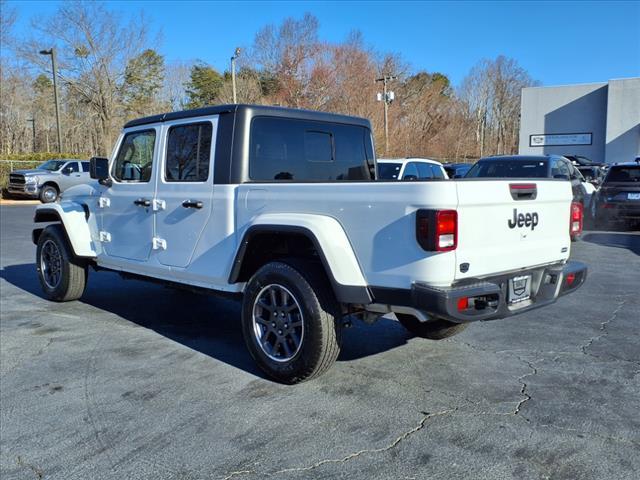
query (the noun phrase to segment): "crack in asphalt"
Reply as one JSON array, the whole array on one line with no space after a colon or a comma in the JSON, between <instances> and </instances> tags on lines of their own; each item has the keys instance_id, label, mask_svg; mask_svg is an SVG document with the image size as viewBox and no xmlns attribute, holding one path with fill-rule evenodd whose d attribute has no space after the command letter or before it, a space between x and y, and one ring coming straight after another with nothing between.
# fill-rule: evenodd
<instances>
[{"instance_id":1,"label":"crack in asphalt","mask_svg":"<svg viewBox=\"0 0 640 480\"><path fill-rule=\"evenodd\" d=\"M600 358L599 356L587 352L587 349L592 346L592 344L600 339L606 335L607 335L607 326L616 319L618 314L623 307L626 303L626 297L617 297L620 298L624 298L618 302L618 305L609 318L600 324L599 330L603 332L596 336L591 338L587 343L581 346L581 349L584 354L591 356L595 358Z\"/></svg>"},{"instance_id":2,"label":"crack in asphalt","mask_svg":"<svg viewBox=\"0 0 640 480\"><path fill-rule=\"evenodd\" d=\"M330 463L344 463L365 454L376 454L388 451L396 447L404 440L423 429L428 421L432 418L451 414L457 411L457 407L432 413L422 412L423 416L417 426L403 433L387 446L374 449L363 449L340 458L321 460L311 465L303 467L295 467L287 468L268 473L262 473L259 475L269 476L287 473L309 471ZM240 470L232 472L221 480L228 480L238 475L251 474L259 474L253 470Z\"/></svg>"},{"instance_id":3,"label":"crack in asphalt","mask_svg":"<svg viewBox=\"0 0 640 480\"><path fill-rule=\"evenodd\" d=\"M531 370L531 371L520 376L518 380L521 384L520 394L523 398L518 402L513 412L512 411L513 415L519 415L525 403L529 401L532 397L528 392L528 384L523 380L526 378L535 375L537 375L538 371L536 367L532 364L543 360L539 359L533 362L533 363L520 357L518 357L519 360L527 365ZM526 420L524 421L530 422L529 418L528 418L523 415L520 415Z\"/></svg>"},{"instance_id":4,"label":"crack in asphalt","mask_svg":"<svg viewBox=\"0 0 640 480\"><path fill-rule=\"evenodd\" d=\"M36 476L36 478L41 479L43 478L44 474L43 470L31 464L27 463L23 460L21 456L17 456L17 462L18 466L28 468L33 471L33 472Z\"/></svg>"}]
</instances>

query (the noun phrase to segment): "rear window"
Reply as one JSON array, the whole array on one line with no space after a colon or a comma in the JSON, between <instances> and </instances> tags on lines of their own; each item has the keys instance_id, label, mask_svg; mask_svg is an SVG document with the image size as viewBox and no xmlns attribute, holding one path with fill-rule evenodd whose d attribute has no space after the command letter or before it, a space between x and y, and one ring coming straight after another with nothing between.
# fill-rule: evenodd
<instances>
[{"instance_id":1,"label":"rear window","mask_svg":"<svg viewBox=\"0 0 640 480\"><path fill-rule=\"evenodd\" d=\"M90 170L90 162L81 162L82 170L84 172L89 172Z\"/></svg>"},{"instance_id":2,"label":"rear window","mask_svg":"<svg viewBox=\"0 0 640 480\"><path fill-rule=\"evenodd\" d=\"M525 161L521 160L506 160L480 161L473 166L465 176L467 178L546 178L548 175L548 162L545 160Z\"/></svg>"},{"instance_id":3,"label":"rear window","mask_svg":"<svg viewBox=\"0 0 640 480\"><path fill-rule=\"evenodd\" d=\"M249 177L255 181L352 181L373 180L373 153L370 148L371 138L369 130L361 126L270 117L257 117L252 120L249 161Z\"/></svg>"},{"instance_id":4,"label":"rear window","mask_svg":"<svg viewBox=\"0 0 640 480\"><path fill-rule=\"evenodd\" d=\"M612 166L606 178L606 182L640 182L640 166L636 166L620 167Z\"/></svg>"},{"instance_id":5,"label":"rear window","mask_svg":"<svg viewBox=\"0 0 640 480\"><path fill-rule=\"evenodd\" d=\"M397 180L401 169L402 165L401 163L377 163L378 175L378 179L385 180Z\"/></svg>"}]
</instances>

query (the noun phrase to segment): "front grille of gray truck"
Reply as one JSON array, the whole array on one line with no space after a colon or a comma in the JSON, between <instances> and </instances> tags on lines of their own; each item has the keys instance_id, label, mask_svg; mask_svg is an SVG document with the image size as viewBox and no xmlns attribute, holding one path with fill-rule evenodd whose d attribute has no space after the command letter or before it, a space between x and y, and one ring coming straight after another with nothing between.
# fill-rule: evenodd
<instances>
[{"instance_id":1,"label":"front grille of gray truck","mask_svg":"<svg viewBox=\"0 0 640 480\"><path fill-rule=\"evenodd\" d=\"M24 175L18 174L10 174L10 183L15 184L21 184L19 185L25 184L25 179Z\"/></svg>"}]
</instances>

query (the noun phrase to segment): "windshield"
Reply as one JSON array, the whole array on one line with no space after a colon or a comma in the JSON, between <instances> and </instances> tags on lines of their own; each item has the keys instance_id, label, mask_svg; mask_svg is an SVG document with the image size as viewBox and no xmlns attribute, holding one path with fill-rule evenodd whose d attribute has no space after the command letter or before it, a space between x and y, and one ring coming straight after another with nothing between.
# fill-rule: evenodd
<instances>
[{"instance_id":1,"label":"windshield","mask_svg":"<svg viewBox=\"0 0 640 480\"><path fill-rule=\"evenodd\" d=\"M547 161L533 160L529 161L504 159L502 160L480 161L473 166L465 176L465 178L544 178L548 177Z\"/></svg>"},{"instance_id":2,"label":"windshield","mask_svg":"<svg viewBox=\"0 0 640 480\"><path fill-rule=\"evenodd\" d=\"M44 163L37 167L39 169L51 171L56 171L60 169L67 161L65 160L51 160Z\"/></svg>"},{"instance_id":3,"label":"windshield","mask_svg":"<svg viewBox=\"0 0 640 480\"><path fill-rule=\"evenodd\" d=\"M640 166L618 167L613 166L610 170L608 175L605 182L640 182Z\"/></svg>"},{"instance_id":4,"label":"windshield","mask_svg":"<svg viewBox=\"0 0 640 480\"><path fill-rule=\"evenodd\" d=\"M397 180L401 169L402 165L401 163L378 163L378 179L389 180Z\"/></svg>"}]
</instances>

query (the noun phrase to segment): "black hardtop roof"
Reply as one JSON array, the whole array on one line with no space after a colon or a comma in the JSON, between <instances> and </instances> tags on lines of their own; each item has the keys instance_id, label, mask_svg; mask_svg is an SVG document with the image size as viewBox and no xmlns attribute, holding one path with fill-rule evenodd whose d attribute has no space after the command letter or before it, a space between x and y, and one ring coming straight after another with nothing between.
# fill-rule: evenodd
<instances>
[{"instance_id":1,"label":"black hardtop roof","mask_svg":"<svg viewBox=\"0 0 640 480\"><path fill-rule=\"evenodd\" d=\"M498 155L494 156L484 157L478 161L497 161L501 160L516 161L547 161L554 158L562 158L562 155Z\"/></svg>"},{"instance_id":2,"label":"black hardtop roof","mask_svg":"<svg viewBox=\"0 0 640 480\"><path fill-rule=\"evenodd\" d=\"M237 104L210 106L196 109L165 113L141 118L129 121L124 126L124 128L157 123L174 120L228 113L239 113L244 111L252 116L270 116L330 122L357 125L371 128L368 120L363 118L331 113L291 108L259 105Z\"/></svg>"},{"instance_id":3,"label":"black hardtop roof","mask_svg":"<svg viewBox=\"0 0 640 480\"><path fill-rule=\"evenodd\" d=\"M617 168L619 168L640 167L640 163L631 161L633 162L625 162L615 163L610 165L610 169Z\"/></svg>"}]
</instances>

